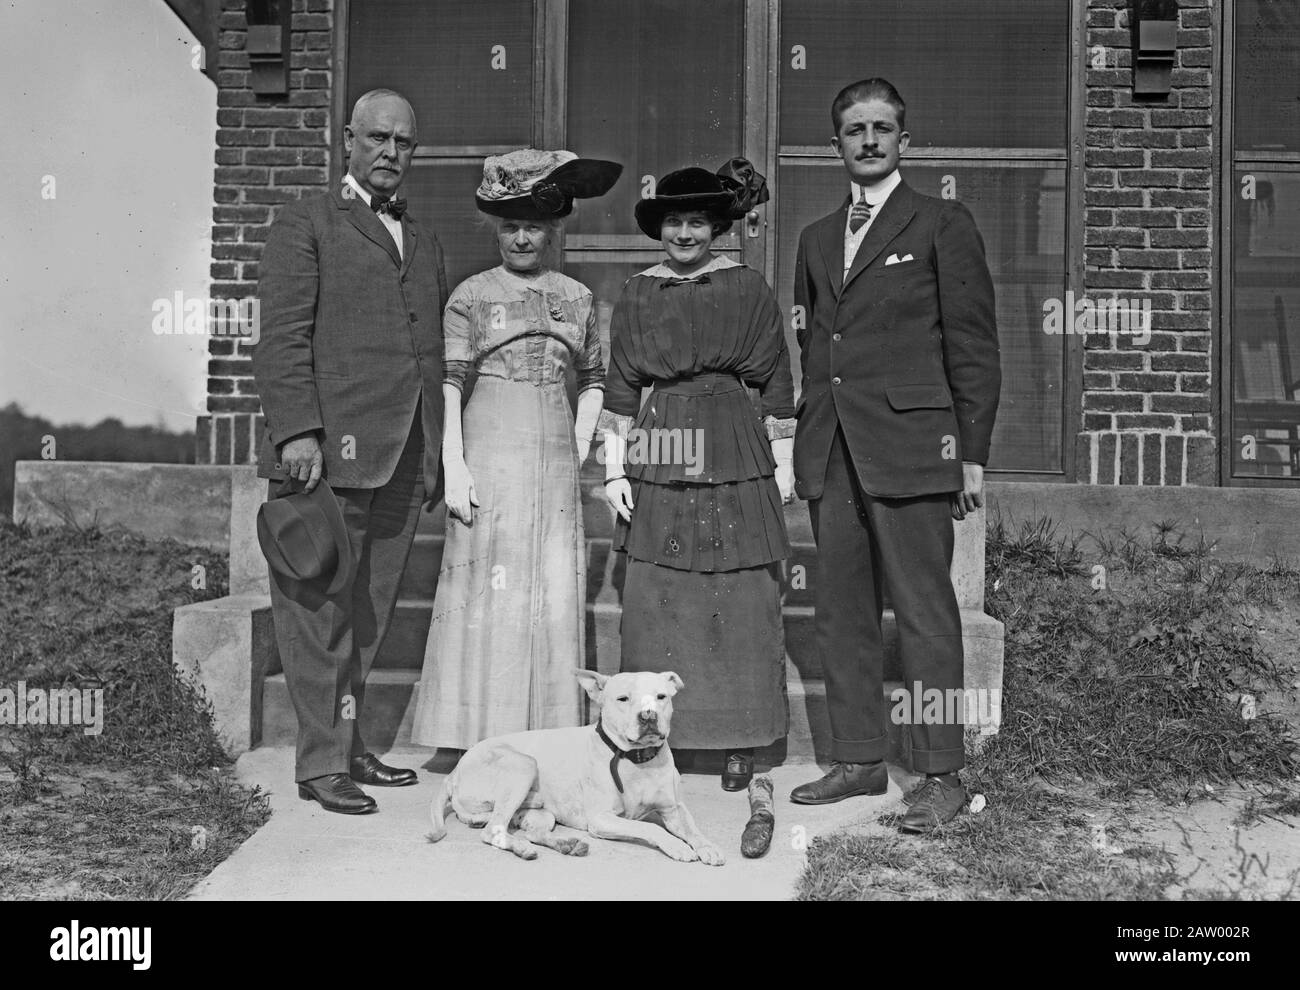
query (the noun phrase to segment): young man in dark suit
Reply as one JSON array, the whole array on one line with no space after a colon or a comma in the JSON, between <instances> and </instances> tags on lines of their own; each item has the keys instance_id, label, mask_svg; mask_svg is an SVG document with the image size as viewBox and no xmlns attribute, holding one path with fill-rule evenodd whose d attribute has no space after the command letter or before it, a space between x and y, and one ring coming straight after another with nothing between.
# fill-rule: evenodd
<instances>
[{"instance_id":1,"label":"young man in dark suit","mask_svg":"<svg viewBox=\"0 0 1300 990\"><path fill-rule=\"evenodd\" d=\"M822 779L794 789L792 801L816 805L886 791L887 730L883 683L882 594L887 584L898 624L902 665L908 691L962 689L963 661L960 614L949 574L954 542L952 523L983 504L983 473L998 403L1000 372L993 289L981 238L966 206L913 192L898 173L899 156L908 146L904 102L891 84L877 77L849 85L832 102L833 146L848 171L851 195L838 210L802 231L796 264L795 301L804 318L798 333L803 373L794 456L797 495L808 500L818 551L815 633L824 664L834 766ZM913 767L928 778L911 796L903 829L926 832L956 816L967 798L957 773L964 763L963 724L910 725Z\"/></svg>"},{"instance_id":2,"label":"young man in dark suit","mask_svg":"<svg viewBox=\"0 0 1300 990\"><path fill-rule=\"evenodd\" d=\"M271 228L260 265L261 338L253 353L253 370L267 422L258 475L278 480L297 479L310 491L324 479L341 508L356 565L353 577L333 592L329 578L302 582L271 571L271 597L278 646L298 724L296 775L300 796L337 813L374 811L376 802L355 785L400 786L417 782L414 770L389 768L365 748L360 727L367 676L388 630L422 502L439 498L443 361L442 310L448 294L441 248L432 231L413 220L396 194L408 170L416 141L416 121L410 104L397 93L378 89L359 98L344 133L349 169L338 189L285 206Z\"/></svg>"}]
</instances>

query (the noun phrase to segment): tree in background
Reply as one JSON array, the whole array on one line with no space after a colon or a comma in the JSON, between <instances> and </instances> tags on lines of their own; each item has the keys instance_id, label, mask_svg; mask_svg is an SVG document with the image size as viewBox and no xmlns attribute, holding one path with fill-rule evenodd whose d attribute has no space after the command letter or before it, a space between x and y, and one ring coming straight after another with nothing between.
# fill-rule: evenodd
<instances>
[{"instance_id":1,"label":"tree in background","mask_svg":"<svg viewBox=\"0 0 1300 990\"><path fill-rule=\"evenodd\" d=\"M12 516L15 468L16 460L40 460L45 436L53 436L57 442L57 459L63 461L97 461L151 463L195 463L195 432L171 433L160 425L128 427L116 418L108 418L92 426L78 425L56 426L46 419L26 415L15 402L0 410L0 511L6 519Z\"/></svg>"}]
</instances>

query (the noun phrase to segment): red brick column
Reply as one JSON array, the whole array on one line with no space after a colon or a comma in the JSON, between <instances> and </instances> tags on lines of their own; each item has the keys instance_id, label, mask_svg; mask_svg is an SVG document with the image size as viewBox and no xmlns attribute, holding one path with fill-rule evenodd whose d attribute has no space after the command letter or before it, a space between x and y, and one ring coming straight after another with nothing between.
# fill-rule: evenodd
<instances>
[{"instance_id":1,"label":"red brick column","mask_svg":"<svg viewBox=\"0 0 1300 990\"><path fill-rule=\"evenodd\" d=\"M1096 302L1110 297L1149 302L1152 318L1150 340L1143 345L1132 337L1103 333L1088 334L1084 344L1082 429L1076 444L1077 480L1083 484L1212 485L1218 480L1211 395L1211 282L1216 164L1212 145L1213 47L1219 43L1209 0L1180 0L1176 61L1168 99L1133 99L1129 4L1123 0L1089 0L1087 35L1085 190L1085 293Z\"/></svg>"},{"instance_id":2,"label":"red brick column","mask_svg":"<svg viewBox=\"0 0 1300 990\"><path fill-rule=\"evenodd\" d=\"M210 297L214 299L243 299L255 295L258 263L269 226L281 204L327 188L332 135L329 118L332 76L332 18L330 0L293 0L289 93L282 97L259 97L250 90L244 0L222 0L219 29L217 118ZM209 345L207 416L198 419L197 463L242 464L254 462L261 433L261 406L252 377L249 341L211 335Z\"/></svg>"}]
</instances>

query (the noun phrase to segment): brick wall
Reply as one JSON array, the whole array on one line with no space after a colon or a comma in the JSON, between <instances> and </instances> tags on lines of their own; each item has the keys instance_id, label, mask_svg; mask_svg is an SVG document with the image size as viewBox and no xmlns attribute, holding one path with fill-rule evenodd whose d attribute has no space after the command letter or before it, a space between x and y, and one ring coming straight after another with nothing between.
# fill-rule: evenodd
<instances>
[{"instance_id":1,"label":"brick wall","mask_svg":"<svg viewBox=\"0 0 1300 990\"><path fill-rule=\"evenodd\" d=\"M1149 342L1111 333L1089 334L1084 341L1082 428L1076 443L1077 481L1096 484L1213 485L1218 479L1212 417L1212 261L1215 176L1212 75L1214 35L1210 0L1179 0L1178 53L1168 99L1133 98L1128 3L1123 0L1090 0L1088 7L1085 135L1085 292L1093 301L1111 297L1149 302L1152 316ZM1093 68L1094 57L1104 49L1106 68Z\"/></svg>"},{"instance_id":2,"label":"brick wall","mask_svg":"<svg viewBox=\"0 0 1300 990\"><path fill-rule=\"evenodd\" d=\"M258 97L250 90L244 0L222 0L218 28L217 117L210 296L214 299L241 299L255 295L258 263L269 226L279 205L326 188L332 135L329 119L331 94L332 20L330 0L293 0L289 93L282 97ZM209 336L208 415L199 419L197 433L198 463L239 464L254 462L261 433L260 402L253 382L248 341Z\"/></svg>"}]
</instances>

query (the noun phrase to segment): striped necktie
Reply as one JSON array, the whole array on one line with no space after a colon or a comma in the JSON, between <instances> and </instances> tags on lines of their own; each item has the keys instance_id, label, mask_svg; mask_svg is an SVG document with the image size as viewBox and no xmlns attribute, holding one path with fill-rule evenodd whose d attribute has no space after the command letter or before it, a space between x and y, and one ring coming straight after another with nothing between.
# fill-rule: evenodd
<instances>
[{"instance_id":1,"label":"striped necktie","mask_svg":"<svg viewBox=\"0 0 1300 990\"><path fill-rule=\"evenodd\" d=\"M850 212L849 229L851 234L856 234L871 218L872 207L865 199L865 194L861 192L861 198L854 202Z\"/></svg>"}]
</instances>

